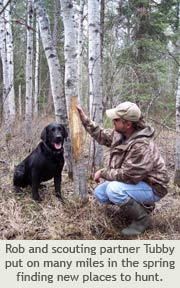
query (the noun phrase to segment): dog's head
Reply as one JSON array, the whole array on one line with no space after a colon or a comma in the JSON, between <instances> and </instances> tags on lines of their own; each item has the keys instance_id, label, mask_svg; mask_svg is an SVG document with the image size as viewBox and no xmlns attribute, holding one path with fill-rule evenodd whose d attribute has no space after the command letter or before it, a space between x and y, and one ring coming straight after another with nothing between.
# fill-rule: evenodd
<instances>
[{"instance_id":1,"label":"dog's head","mask_svg":"<svg viewBox=\"0 0 180 288\"><path fill-rule=\"evenodd\" d=\"M50 124L44 128L41 134L41 138L49 147L58 152L59 151L60 151L63 146L64 140L68 135L66 130L64 126L60 124L56 123L52 123Z\"/></svg>"}]
</instances>

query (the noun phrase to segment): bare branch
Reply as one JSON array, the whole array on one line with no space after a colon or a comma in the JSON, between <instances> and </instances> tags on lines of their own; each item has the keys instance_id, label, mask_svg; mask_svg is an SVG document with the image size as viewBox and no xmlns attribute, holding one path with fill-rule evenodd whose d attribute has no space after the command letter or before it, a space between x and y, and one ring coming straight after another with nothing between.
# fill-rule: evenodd
<instances>
[{"instance_id":1,"label":"bare branch","mask_svg":"<svg viewBox=\"0 0 180 288\"><path fill-rule=\"evenodd\" d=\"M7 7L11 2L13 0L9 0L6 4L2 9L0 12L0 16L2 14Z\"/></svg>"}]
</instances>

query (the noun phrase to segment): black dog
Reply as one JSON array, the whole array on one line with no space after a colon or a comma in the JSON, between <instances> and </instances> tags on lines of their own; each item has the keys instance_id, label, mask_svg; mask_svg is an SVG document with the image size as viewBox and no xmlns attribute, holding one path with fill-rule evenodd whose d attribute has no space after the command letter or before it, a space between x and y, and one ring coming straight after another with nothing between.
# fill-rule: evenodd
<instances>
[{"instance_id":1,"label":"black dog","mask_svg":"<svg viewBox=\"0 0 180 288\"><path fill-rule=\"evenodd\" d=\"M63 125L55 123L52 123L45 127L41 133L41 137L42 141L38 145L34 151L18 165L16 167L14 172L13 183L15 187L16 192L20 192L21 188L27 187L28 185L32 186L32 195L33 199L37 201L41 201L38 190L40 183L54 178L55 192L56 196L63 202L61 194L61 175L64 164L63 148L63 144L64 140L68 135Z\"/></svg>"}]
</instances>

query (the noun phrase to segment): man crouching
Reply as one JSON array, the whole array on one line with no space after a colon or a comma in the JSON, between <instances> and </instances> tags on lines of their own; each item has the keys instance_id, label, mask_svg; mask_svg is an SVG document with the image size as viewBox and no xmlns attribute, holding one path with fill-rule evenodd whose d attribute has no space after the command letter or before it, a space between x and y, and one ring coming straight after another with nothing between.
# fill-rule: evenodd
<instances>
[{"instance_id":1,"label":"man crouching","mask_svg":"<svg viewBox=\"0 0 180 288\"><path fill-rule=\"evenodd\" d=\"M87 132L100 144L110 147L110 158L108 167L98 170L94 176L94 180L98 183L102 177L106 181L95 188L94 195L97 200L102 203L112 203L121 206L126 206L126 211L132 222L129 226L120 232L125 236L134 236L143 233L150 225L149 207L153 207L155 202L160 200L167 192L167 185L169 181L168 173L163 160L157 147L153 141L154 129L149 126L145 125L141 112L138 106L134 103L126 101L120 104L116 107L112 109L106 110L107 117L113 120L114 127L111 131L103 129L94 122L90 120L84 112L81 107L77 107L81 121Z\"/></svg>"}]
</instances>

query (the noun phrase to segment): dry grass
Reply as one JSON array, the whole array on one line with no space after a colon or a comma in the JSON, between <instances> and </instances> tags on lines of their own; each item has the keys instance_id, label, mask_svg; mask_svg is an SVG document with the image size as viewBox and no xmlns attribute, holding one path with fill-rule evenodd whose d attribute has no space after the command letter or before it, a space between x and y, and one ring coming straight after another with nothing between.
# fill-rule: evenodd
<instances>
[{"instance_id":1,"label":"dry grass","mask_svg":"<svg viewBox=\"0 0 180 288\"><path fill-rule=\"evenodd\" d=\"M42 188L40 192L43 199L42 203L39 204L32 200L30 188L26 189L24 194L15 194L13 190L12 179L14 165L21 161L39 141L39 137L41 130L50 120L41 119L39 123L30 143L26 143L24 139L23 127L18 123L12 138L7 138L4 131L1 129L0 150L0 239L96 239L125 239L120 235L120 230L127 225L128 221L123 213L123 209L111 205L105 206L101 205L94 200L92 194L94 184L89 181L88 194L88 198L82 201L75 199L73 192L72 183L69 181L65 171L63 175L63 192L66 199L66 203L63 207L54 195L53 181L46 182L46 188ZM171 184L170 191L168 195L157 204L152 216L152 223L150 229L142 235L135 239L180 239L180 218L179 214L180 208L180 192ZM173 179L174 159L174 141L175 136L173 132L166 131L162 131L156 140L167 163L170 175Z\"/></svg>"}]
</instances>

